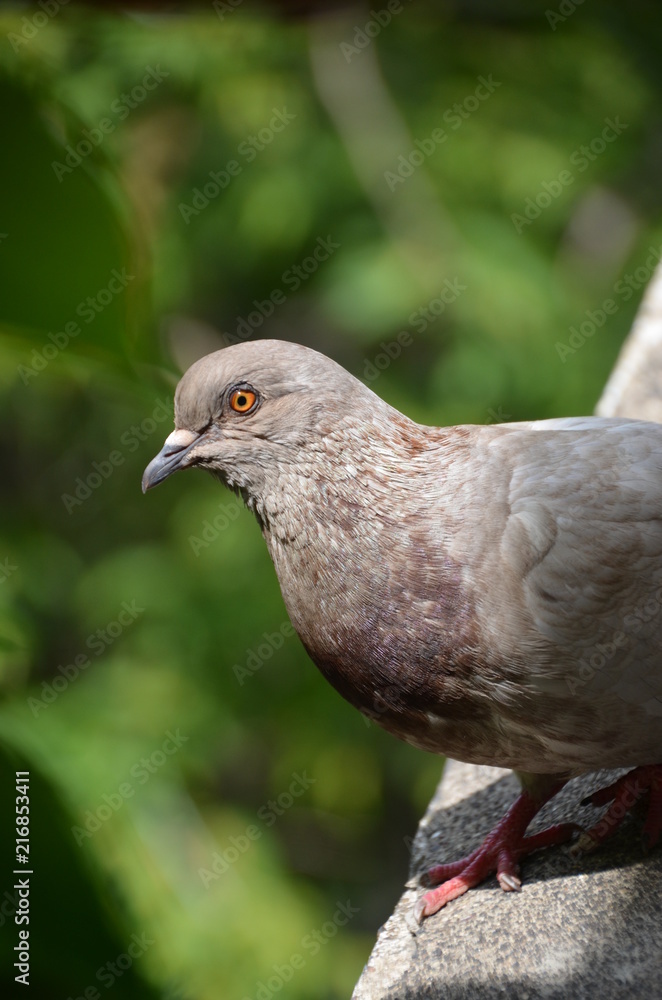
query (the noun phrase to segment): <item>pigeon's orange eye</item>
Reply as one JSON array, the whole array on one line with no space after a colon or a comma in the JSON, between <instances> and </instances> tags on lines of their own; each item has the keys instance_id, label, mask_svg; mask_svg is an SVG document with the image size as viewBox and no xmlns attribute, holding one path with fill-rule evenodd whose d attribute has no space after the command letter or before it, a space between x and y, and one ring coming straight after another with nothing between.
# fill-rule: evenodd
<instances>
[{"instance_id":1,"label":"pigeon's orange eye","mask_svg":"<svg viewBox=\"0 0 662 1000\"><path fill-rule=\"evenodd\" d=\"M255 404L257 399L256 393L248 389L238 389L233 391L230 397L230 405L233 410L240 413L245 413L251 410Z\"/></svg>"}]
</instances>

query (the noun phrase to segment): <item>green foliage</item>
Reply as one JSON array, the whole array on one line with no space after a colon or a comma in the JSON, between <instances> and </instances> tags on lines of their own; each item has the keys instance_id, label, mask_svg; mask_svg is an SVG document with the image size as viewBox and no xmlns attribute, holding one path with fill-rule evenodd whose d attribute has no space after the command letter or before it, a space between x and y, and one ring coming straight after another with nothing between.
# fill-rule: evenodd
<instances>
[{"instance_id":1,"label":"green foliage","mask_svg":"<svg viewBox=\"0 0 662 1000\"><path fill-rule=\"evenodd\" d=\"M0 530L0 732L7 748L0 777L11 814L15 761L33 773L35 920L34 979L43 998L79 995L137 932L154 939L116 988L121 996L250 997L289 963L294 971L282 994L294 998L347 996L407 875L407 845L441 766L369 725L325 684L286 629L287 616L258 527L233 497L199 474L186 474L143 498L140 475L170 429L176 373L201 354L243 335L290 338L329 353L415 419L431 423L525 419L591 411L634 314L662 234L651 109L660 93L655 22L628 13L628 34L618 29L619 7L600 22L587 5L553 30L543 10L491 21L420 13L407 5L368 47L342 55L357 36L353 18L307 26L239 9L221 19L211 10L178 17L108 14L65 8L28 38L25 9L0 14L0 123L6 151L0 161L0 396L3 508ZM0 952L0 976L13 983L13 958ZM333 918L348 901L359 910L342 924ZM405 331L397 358L386 350ZM615 138L599 138L616 121Z\"/></svg>"}]
</instances>

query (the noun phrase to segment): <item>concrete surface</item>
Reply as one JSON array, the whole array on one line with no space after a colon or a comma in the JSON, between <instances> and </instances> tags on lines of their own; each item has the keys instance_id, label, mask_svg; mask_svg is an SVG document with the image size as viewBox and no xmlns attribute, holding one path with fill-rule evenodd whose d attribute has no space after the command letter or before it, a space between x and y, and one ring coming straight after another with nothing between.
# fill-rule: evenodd
<instances>
[{"instance_id":1,"label":"concrete surface","mask_svg":"<svg viewBox=\"0 0 662 1000\"><path fill-rule=\"evenodd\" d=\"M563 845L524 859L521 870L524 885L520 893L504 893L492 877L417 926L411 913L418 895L417 876L433 864L463 856L475 847L513 801L520 787L511 772L449 761L441 782L415 837L409 884L390 919L381 930L375 947L353 994L353 1000L469 1000L657 1000L662 997L662 849L646 855L641 846L641 814L627 819L614 838L597 852L574 859ZM584 796L613 779L615 772L602 772L571 781L531 824L532 831L555 822L576 821L586 828L603 810L579 805Z\"/></svg>"}]
</instances>

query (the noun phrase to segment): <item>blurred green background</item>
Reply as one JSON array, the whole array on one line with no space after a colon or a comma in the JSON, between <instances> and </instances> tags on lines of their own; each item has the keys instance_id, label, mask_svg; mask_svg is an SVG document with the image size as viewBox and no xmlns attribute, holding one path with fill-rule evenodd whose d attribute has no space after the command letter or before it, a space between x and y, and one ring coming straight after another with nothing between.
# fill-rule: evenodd
<instances>
[{"instance_id":1,"label":"blurred green background","mask_svg":"<svg viewBox=\"0 0 662 1000\"><path fill-rule=\"evenodd\" d=\"M0 261L2 518L0 524L0 771L2 807L1 982L14 994L13 773L32 771L32 983L41 999L104 995L212 1000L219 997L346 998L408 874L408 841L440 775L440 761L400 744L364 720L323 681L286 628L287 617L259 530L234 497L202 474L179 476L143 498L140 474L172 428L172 394L180 371L204 353L248 336L290 339L325 351L414 418L434 424L524 419L591 412L662 248L661 13L656 5L506 3L496 12L478 3L328 7L309 17L244 3L219 2L177 12L103 11L46 1L0 12Z\"/></svg>"}]
</instances>

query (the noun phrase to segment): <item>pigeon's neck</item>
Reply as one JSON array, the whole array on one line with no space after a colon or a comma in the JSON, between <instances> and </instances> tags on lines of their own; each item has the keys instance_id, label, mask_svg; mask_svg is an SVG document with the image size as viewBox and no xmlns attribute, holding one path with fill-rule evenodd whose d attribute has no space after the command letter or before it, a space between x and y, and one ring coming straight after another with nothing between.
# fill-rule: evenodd
<instances>
[{"instance_id":1,"label":"pigeon's neck","mask_svg":"<svg viewBox=\"0 0 662 1000\"><path fill-rule=\"evenodd\" d=\"M315 447L300 455L299 461L282 466L263 492L248 499L260 523L292 619L301 635L319 603L328 603L329 613L340 619L354 606L376 602L402 586L402 573L410 573L424 551L434 560L451 558L447 544L456 532L456 520L463 517L461 500L457 510L447 510L443 500L445 488L467 486L467 464L462 457L464 434L420 427L403 417L401 422L375 423L359 437L347 432L347 426L321 438Z\"/></svg>"},{"instance_id":2,"label":"pigeon's neck","mask_svg":"<svg viewBox=\"0 0 662 1000\"><path fill-rule=\"evenodd\" d=\"M383 522L392 518L394 490L400 498L402 516L421 507L420 484L431 472L428 454L430 449L429 428L423 428L392 410L396 417L387 423L345 420L299 450L295 456L287 455L262 484L261 489L246 496L247 505L257 516L274 561L280 548L290 553L333 543L334 539L363 537L381 529Z\"/></svg>"}]
</instances>

